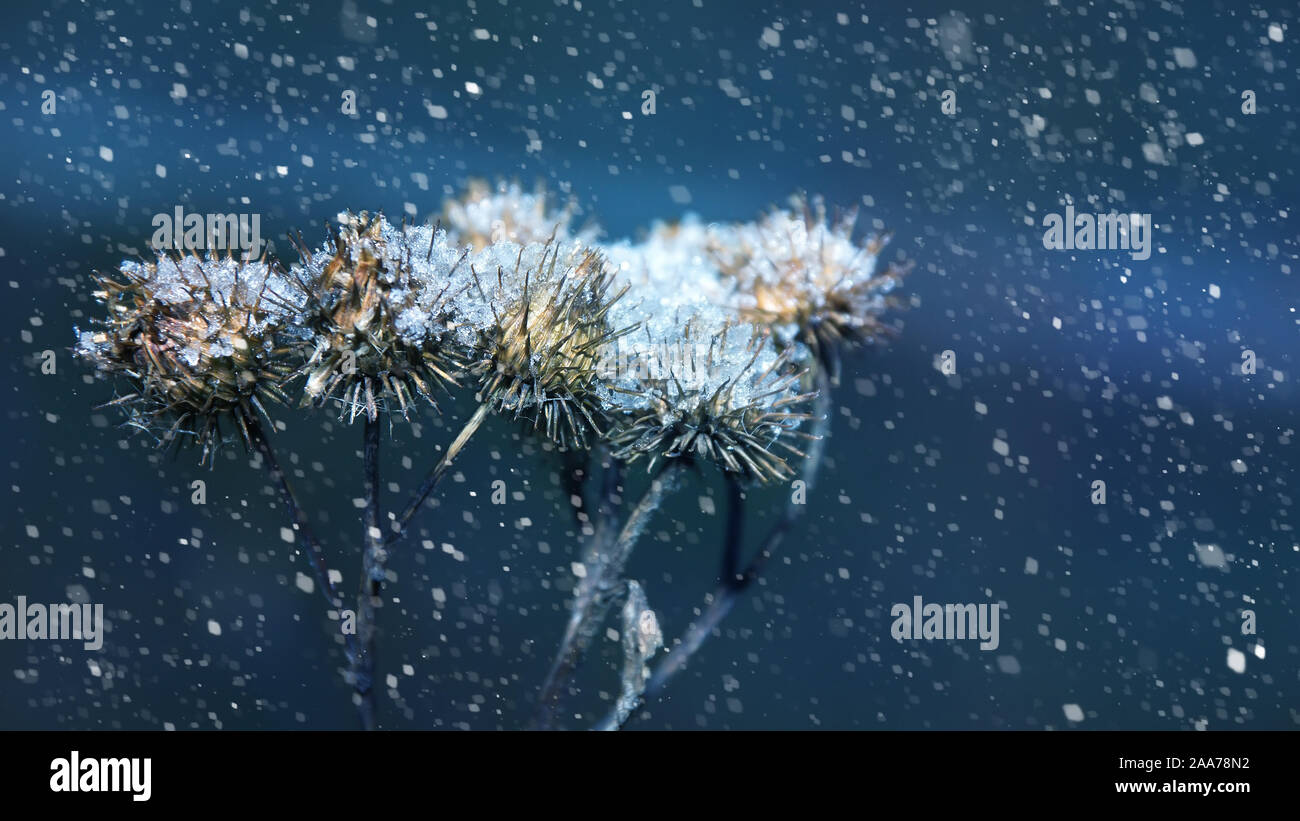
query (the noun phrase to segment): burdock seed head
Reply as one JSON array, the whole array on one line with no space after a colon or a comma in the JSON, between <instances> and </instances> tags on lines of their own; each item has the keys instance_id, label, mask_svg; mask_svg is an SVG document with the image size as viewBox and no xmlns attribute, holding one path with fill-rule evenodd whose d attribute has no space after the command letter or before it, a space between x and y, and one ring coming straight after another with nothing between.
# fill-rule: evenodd
<instances>
[{"instance_id":1,"label":"burdock seed head","mask_svg":"<svg viewBox=\"0 0 1300 821\"><path fill-rule=\"evenodd\" d=\"M598 365L606 347L630 329L611 326L608 313L623 293L613 291L613 279L600 255L573 242L520 245L499 242L475 256L471 269L475 285L466 293L463 331L473 330L472 338L465 335L472 374L479 378L479 397L496 411L532 415L534 425L559 444L586 447L588 430L602 434L603 402Z\"/></svg>"},{"instance_id":2,"label":"burdock seed head","mask_svg":"<svg viewBox=\"0 0 1300 821\"><path fill-rule=\"evenodd\" d=\"M542 243L553 237L559 243L575 238L586 244L592 244L600 230L591 224L575 230L572 224L577 208L573 201L556 208L552 197L540 184L532 194L524 192L518 183L500 181L494 186L484 180L472 179L462 197L445 201L442 220L457 242L471 244L477 252L496 242L510 242L522 244Z\"/></svg>"},{"instance_id":3,"label":"burdock seed head","mask_svg":"<svg viewBox=\"0 0 1300 821\"><path fill-rule=\"evenodd\" d=\"M424 227L391 225L381 214L340 214L339 225L323 248L313 252L300 245L301 261L291 269L304 305L294 340L303 362L297 372L305 376L303 404L339 402L342 415L352 420L362 413L373 422L383 410L399 409L405 418L415 396L433 403L431 384L452 383L461 364L448 340L454 324L454 301L460 290L455 284L456 271L468 251L451 247L444 232Z\"/></svg>"},{"instance_id":4,"label":"burdock seed head","mask_svg":"<svg viewBox=\"0 0 1300 821\"><path fill-rule=\"evenodd\" d=\"M807 344L822 363L832 360L839 345L871 341L884 330L880 317L893 304L890 295L904 272L893 267L877 275L877 256L885 240L877 236L861 245L853 240L856 213L828 221L822 200L793 199L794 210L775 210L758 221L712 232L711 252L724 276L735 280L738 309L745 320L771 327L782 344L797 339Z\"/></svg>"},{"instance_id":5,"label":"burdock seed head","mask_svg":"<svg viewBox=\"0 0 1300 821\"><path fill-rule=\"evenodd\" d=\"M794 345L777 354L765 329L733 324L710 312L690 317L680 333L658 336L638 334L630 337L635 367L621 379L633 385L615 384L626 418L609 437L616 447L615 457L630 462L649 455L651 471L663 459L683 458L714 463L724 471L764 482L788 478L794 474L785 456L773 451L779 446L787 455L804 456L789 440L808 436L795 429L810 416L803 410L812 395L797 391L801 373L791 364L797 355Z\"/></svg>"},{"instance_id":6,"label":"burdock seed head","mask_svg":"<svg viewBox=\"0 0 1300 821\"><path fill-rule=\"evenodd\" d=\"M201 461L210 459L222 440L222 421L234 422L249 442L245 423L254 411L266 414L260 398L283 399L280 386L289 373L288 353L277 338L296 305L289 280L272 265L259 261L193 256L159 256L155 263L124 262L116 274L97 276L97 297L109 311L94 330L78 332L77 355L93 363L101 375L121 375L128 379L132 391L110 403L126 410L129 424L153 434L163 444L190 439L203 448Z\"/></svg>"}]
</instances>

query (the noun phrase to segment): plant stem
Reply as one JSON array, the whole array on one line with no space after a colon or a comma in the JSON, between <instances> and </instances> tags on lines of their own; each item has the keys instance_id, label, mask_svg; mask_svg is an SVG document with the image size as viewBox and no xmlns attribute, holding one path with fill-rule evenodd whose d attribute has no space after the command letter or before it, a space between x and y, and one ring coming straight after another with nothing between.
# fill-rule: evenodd
<instances>
[{"instance_id":1,"label":"plant stem","mask_svg":"<svg viewBox=\"0 0 1300 821\"><path fill-rule=\"evenodd\" d=\"M403 536L410 521L449 468L452 462L484 421L491 408L490 403L482 403L450 445L442 457L429 472L404 509L391 525L391 531L383 541L384 544L392 544Z\"/></svg>"},{"instance_id":2,"label":"plant stem","mask_svg":"<svg viewBox=\"0 0 1300 821\"><path fill-rule=\"evenodd\" d=\"M364 545L358 605L357 630L360 647L350 668L350 677L359 699L358 708L361 712L364 729L370 730L376 727L376 715L374 689L375 645L377 626L377 608L382 602L381 597L387 554L380 529L379 464L380 429L378 419L365 419L363 455L364 513L363 519Z\"/></svg>"},{"instance_id":3,"label":"plant stem","mask_svg":"<svg viewBox=\"0 0 1300 821\"><path fill-rule=\"evenodd\" d=\"M600 497L596 510L596 519L592 543L601 546L614 532L618 525L618 511L620 504L620 489L624 481L626 464L622 461L613 458L606 447L602 445L599 451L602 456L602 462L609 463L604 467Z\"/></svg>"},{"instance_id":4,"label":"plant stem","mask_svg":"<svg viewBox=\"0 0 1300 821\"><path fill-rule=\"evenodd\" d=\"M743 537L744 499L740 481L735 475L730 473L725 476L728 496L728 516L725 530L722 568L719 576L723 583L737 578Z\"/></svg>"},{"instance_id":5,"label":"plant stem","mask_svg":"<svg viewBox=\"0 0 1300 821\"><path fill-rule=\"evenodd\" d=\"M677 460L669 460L650 484L630 514L614 542L605 549L602 534L598 532L586 568L586 574L577 587L569 621L555 658L540 691L535 727L542 729L551 728L570 679L577 668L621 587L623 571L637 541L652 515L675 485L683 463Z\"/></svg>"},{"instance_id":6,"label":"plant stem","mask_svg":"<svg viewBox=\"0 0 1300 821\"><path fill-rule=\"evenodd\" d=\"M322 549L308 522L308 516L298 501L279 462L272 445L259 418L250 412L243 415L242 423L251 443L259 453L273 483L279 491L282 503L288 510L296 525L299 537L306 546L307 557L322 593L332 610L341 611L343 599L332 580ZM357 638L344 632L345 652L350 666L355 664L358 657Z\"/></svg>"},{"instance_id":7,"label":"plant stem","mask_svg":"<svg viewBox=\"0 0 1300 821\"><path fill-rule=\"evenodd\" d=\"M643 693L642 702L659 695L730 612L744 591L759 578L785 536L803 512L806 504L795 502L793 494L781 517L767 533L758 551L742 572L736 572L741 548L743 501L737 485L729 489L729 498L731 506L724 547L723 574L720 584L711 597L711 603L707 610L689 626L682 639L655 668ZM816 437L810 446L804 465L803 479L806 493L812 491L824 454L824 444L830 432L831 400L831 377L824 368L819 368L814 375L818 393L813 412L814 419L812 433ZM624 710L621 717L612 712L596 726L603 729L617 729L633 712Z\"/></svg>"}]
</instances>

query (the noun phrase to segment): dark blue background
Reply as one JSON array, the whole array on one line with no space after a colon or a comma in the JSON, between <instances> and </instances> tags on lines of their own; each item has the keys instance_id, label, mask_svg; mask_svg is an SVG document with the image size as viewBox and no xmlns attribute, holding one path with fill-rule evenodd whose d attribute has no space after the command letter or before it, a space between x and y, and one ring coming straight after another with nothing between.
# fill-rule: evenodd
<instances>
[{"instance_id":1,"label":"dark blue background","mask_svg":"<svg viewBox=\"0 0 1300 821\"><path fill-rule=\"evenodd\" d=\"M0 599L63 600L75 584L107 608L112 630L101 654L52 642L0 642L0 728L327 728L355 726L320 601L292 584L305 565L278 536L288 518L236 448L208 473L191 453L161 458L95 406L112 395L69 355L73 328L97 313L88 276L145 250L152 214L174 210L260 212L264 236L301 229L313 244L338 210L369 208L426 219L472 175L537 180L574 195L614 238L690 209L711 220L745 219L803 189L894 233L886 256L912 262L897 339L848 357L823 478L778 562L636 728L1295 728L1297 720L1296 368L1296 14L1293 6L1030 3L922 7L885 3L572 2L415 4L361 0L354 13L337 2L11 4L0 44L0 292L6 501L0 523ZM383 611L380 670L398 685L381 698L382 725L409 728L522 726L563 625L575 538L559 460L507 421L493 418L466 452L412 541L393 557L395 599ZM632 565L671 639L681 633L714 584L722 516L702 513L700 496L725 502L717 475L696 476L655 520ZM283 409L278 444L349 588L355 583L360 433L325 414ZM892 641L888 608L917 594L933 602L1002 601L1001 648L986 654L970 643ZM1090 212L1150 212L1156 227L1153 256L1043 250L1040 218L1072 202ZM471 408L464 396L386 440L385 481L409 489ZM617 686L610 641L583 674L586 719ZM753 493L751 535L784 498L780 488ZM1198 562L1194 543L1216 545L1229 556L1224 570ZM494 478L524 497L501 508L486 503ZM932 362L944 348L957 352L958 375L945 378ZM1255 376L1233 372L1245 347L1259 356ZM57 350L58 374L41 375L35 355ZM1257 612L1259 637L1241 636L1242 608ZM208 482L208 505L189 505L190 481ZM357 91L358 117L340 114L342 91ZM1093 479L1108 483L1105 507L1088 503ZM1227 668L1229 647L1248 654L1244 675ZM57 114L40 113L42 90L57 92ZM956 90L958 113L940 112L942 90ZM645 88L658 91L654 116L639 111ZM1244 89L1256 92L1259 113L1241 114ZM1063 705L1079 704L1085 721L1067 722Z\"/></svg>"}]
</instances>

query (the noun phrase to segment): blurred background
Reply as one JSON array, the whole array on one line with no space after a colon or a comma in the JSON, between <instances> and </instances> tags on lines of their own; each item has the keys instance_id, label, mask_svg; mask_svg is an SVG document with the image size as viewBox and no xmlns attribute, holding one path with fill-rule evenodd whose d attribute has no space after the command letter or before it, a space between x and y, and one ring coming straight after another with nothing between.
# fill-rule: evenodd
<instances>
[{"instance_id":1,"label":"blurred background","mask_svg":"<svg viewBox=\"0 0 1300 821\"><path fill-rule=\"evenodd\" d=\"M113 391L72 358L73 332L99 313L89 275L148 252L152 215L174 211L257 213L280 258L294 260L285 232L323 242L326 222L346 207L427 220L472 177L538 182L578 202L612 240L693 211L708 221L747 220L801 190L858 213L863 233L892 232L884 257L912 263L894 338L846 356L823 474L779 556L682 674L632 718L627 729L1294 729L1300 721L1297 493L1297 30L1295 6L1226 2L911 4L691 0L404 3L369 0L252 3L10 2L0 45L0 317L4 512L0 519L0 600L103 602L110 630L99 653L69 642L0 641L0 728L350 728L358 725L338 669L345 663L320 599L295 584L308 565L279 535L290 520L238 446L204 469L193 450L163 457L103 408ZM380 621L380 726L391 728L523 728L565 623L578 545L560 457L517 425L494 417L473 441L389 565L395 576ZM714 470L693 475L654 519L631 564L670 642L681 635L716 584L726 491ZM324 412L277 409L277 445L347 590L357 583L361 431ZM386 503L400 505L473 406L462 394L385 434ZM1156 232L1147 261L1121 251L1045 251L1042 218L1071 204L1082 213L1150 213ZM1000 645L891 639L891 605L924 601L1002 603ZM605 639L580 676L568 726L590 725L617 691L618 643ZM789 490L751 491L748 530L753 545ZM506 481L510 503L488 503L495 479ZM193 480L206 481L207 505L190 504ZM955 352L956 374L935 367L942 350ZM1094 480L1107 483L1106 505L1090 502ZM57 373L41 373L43 350L56 352ZM646 481L638 468L624 495L634 499ZM344 91L356 92L356 115L341 113ZM643 90L655 91L655 113L642 114ZM1256 635L1242 635L1243 611L1254 613ZM1256 354L1255 374L1240 371L1245 349Z\"/></svg>"}]
</instances>

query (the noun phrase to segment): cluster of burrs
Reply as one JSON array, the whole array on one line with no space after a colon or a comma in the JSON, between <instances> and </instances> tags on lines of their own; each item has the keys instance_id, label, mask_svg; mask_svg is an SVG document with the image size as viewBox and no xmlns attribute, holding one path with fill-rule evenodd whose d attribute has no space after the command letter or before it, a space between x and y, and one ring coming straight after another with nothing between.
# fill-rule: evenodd
<instances>
[{"instance_id":1,"label":"cluster of burrs","mask_svg":"<svg viewBox=\"0 0 1300 821\"><path fill-rule=\"evenodd\" d=\"M153 262L128 262L96 280L107 315L79 336L76 351L105 374L126 376L131 389L112 403L125 409L130 424L150 432L162 443L193 440L209 459L231 426L245 432L251 414L267 415L265 400L336 406L347 419L409 413L421 402L436 406L437 392L471 387L484 413L510 414L565 447L584 448L604 438L622 460L696 459L760 481L787 478L810 393L808 371L828 363L830 348L874 337L900 272L875 270L880 241L855 242L853 217L828 221L820 203L799 200L752 223L706 226L694 220L654 227L642 242L597 243L595 226L573 227L575 208L513 185L474 183L463 197L446 203L438 226L393 223L380 213L341 214L325 242L314 250L297 237L298 260L287 267L272 259L162 254Z\"/></svg>"}]
</instances>

